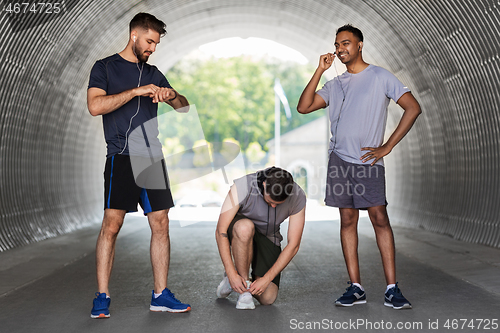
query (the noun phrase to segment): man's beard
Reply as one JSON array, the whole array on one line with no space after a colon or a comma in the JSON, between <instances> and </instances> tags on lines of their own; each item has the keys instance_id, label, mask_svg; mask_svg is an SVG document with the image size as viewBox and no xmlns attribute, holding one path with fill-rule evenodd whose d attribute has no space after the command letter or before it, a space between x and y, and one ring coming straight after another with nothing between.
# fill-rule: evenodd
<instances>
[{"instance_id":1,"label":"man's beard","mask_svg":"<svg viewBox=\"0 0 500 333\"><path fill-rule=\"evenodd\" d=\"M147 62L149 58L149 54L146 53L142 50L140 48L134 47L134 52L136 56L140 62Z\"/></svg>"}]
</instances>

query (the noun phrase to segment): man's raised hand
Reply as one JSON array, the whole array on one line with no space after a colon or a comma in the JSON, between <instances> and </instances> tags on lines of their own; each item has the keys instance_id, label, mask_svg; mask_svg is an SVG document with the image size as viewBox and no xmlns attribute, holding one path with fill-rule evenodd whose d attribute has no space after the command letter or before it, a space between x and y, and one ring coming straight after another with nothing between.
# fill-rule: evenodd
<instances>
[{"instance_id":1,"label":"man's raised hand","mask_svg":"<svg viewBox=\"0 0 500 333\"><path fill-rule=\"evenodd\" d=\"M335 56L335 54L333 53L328 53L320 56L319 65L318 67L324 71L325 71L330 68L333 63Z\"/></svg>"}]
</instances>

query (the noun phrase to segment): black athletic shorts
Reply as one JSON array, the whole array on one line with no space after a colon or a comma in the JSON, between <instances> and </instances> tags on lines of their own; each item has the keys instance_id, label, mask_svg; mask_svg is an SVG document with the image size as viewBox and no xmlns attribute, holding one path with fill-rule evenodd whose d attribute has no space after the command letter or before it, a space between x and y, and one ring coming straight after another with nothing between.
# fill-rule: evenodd
<instances>
[{"instance_id":1,"label":"black athletic shorts","mask_svg":"<svg viewBox=\"0 0 500 333\"><path fill-rule=\"evenodd\" d=\"M153 166L165 181L166 189L146 189L138 186L135 180L131 164L130 157L126 155L115 155L107 158L105 166L104 177L105 182L104 205L104 209L110 208L124 210L128 212L136 212L138 203L140 204L145 214L156 211L168 209L174 206L172 195L169 187L167 172L164 159Z\"/></svg>"},{"instance_id":2,"label":"black athletic shorts","mask_svg":"<svg viewBox=\"0 0 500 333\"><path fill-rule=\"evenodd\" d=\"M252 271L251 275L253 280L257 277L261 277L265 275L270 268L274 265L282 251L280 246L276 245L264 235L259 232L255 228L255 232L253 240L253 248ZM239 220L247 217L237 214L233 219L227 231L229 241L231 242L233 226ZM271 281L279 287L281 272Z\"/></svg>"}]
</instances>

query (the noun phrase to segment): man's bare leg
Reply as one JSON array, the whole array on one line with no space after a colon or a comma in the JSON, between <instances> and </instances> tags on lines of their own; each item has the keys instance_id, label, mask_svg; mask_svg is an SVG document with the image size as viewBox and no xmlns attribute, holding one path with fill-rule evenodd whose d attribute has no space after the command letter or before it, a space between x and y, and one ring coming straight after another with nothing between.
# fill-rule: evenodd
<instances>
[{"instance_id":1,"label":"man's bare leg","mask_svg":"<svg viewBox=\"0 0 500 333\"><path fill-rule=\"evenodd\" d=\"M254 223L248 219L242 219L235 222L233 228L231 245L235 266L238 273L247 283L247 288L249 285L249 270L253 255L253 239L255 231ZM241 293L238 299L236 306L237 309L254 309L255 307L251 293L246 291Z\"/></svg>"},{"instance_id":2,"label":"man's bare leg","mask_svg":"<svg viewBox=\"0 0 500 333\"><path fill-rule=\"evenodd\" d=\"M102 225L97 241L96 248L96 268L98 288L99 293L106 293L109 297L109 282L114 260L116 240L119 232L123 224L124 217L126 212L125 210L109 209L105 209Z\"/></svg>"},{"instance_id":3,"label":"man's bare leg","mask_svg":"<svg viewBox=\"0 0 500 333\"><path fill-rule=\"evenodd\" d=\"M150 254L154 281L154 294L161 294L157 296L153 295L150 307L150 311L161 312L186 312L191 310L190 305L181 302L174 297L173 294L162 292L167 288L167 284L170 258L170 247L169 228L168 209L149 213L147 215L151 230Z\"/></svg>"},{"instance_id":4,"label":"man's bare leg","mask_svg":"<svg viewBox=\"0 0 500 333\"><path fill-rule=\"evenodd\" d=\"M162 292L167 286L168 274L170 259L170 250L169 227L168 210L162 210L160 211L152 212L147 214L148 220L150 225L151 231L150 253L154 282L154 292L158 294Z\"/></svg>"},{"instance_id":5,"label":"man's bare leg","mask_svg":"<svg viewBox=\"0 0 500 333\"><path fill-rule=\"evenodd\" d=\"M253 238L255 231L254 223L248 219L241 219L236 221L233 227L232 236L231 247L235 265L238 274L246 280L249 280L249 272L253 254Z\"/></svg>"},{"instance_id":6,"label":"man's bare leg","mask_svg":"<svg viewBox=\"0 0 500 333\"><path fill-rule=\"evenodd\" d=\"M381 255L387 285L396 283L395 258L395 246L393 232L389 220L385 205L373 207L368 208L368 213L375 232L377 244Z\"/></svg>"},{"instance_id":7,"label":"man's bare leg","mask_svg":"<svg viewBox=\"0 0 500 333\"><path fill-rule=\"evenodd\" d=\"M357 209L349 208L339 208L341 221L341 231L340 229L342 249L345 261L351 283L361 283L359 266L358 255L358 235L357 228L358 224L359 212Z\"/></svg>"}]
</instances>

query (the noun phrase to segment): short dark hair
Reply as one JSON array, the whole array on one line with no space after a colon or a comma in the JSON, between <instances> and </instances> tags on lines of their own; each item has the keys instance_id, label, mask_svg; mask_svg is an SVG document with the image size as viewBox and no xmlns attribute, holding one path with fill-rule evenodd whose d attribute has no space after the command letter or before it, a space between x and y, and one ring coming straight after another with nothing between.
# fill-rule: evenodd
<instances>
[{"instance_id":1,"label":"short dark hair","mask_svg":"<svg viewBox=\"0 0 500 333\"><path fill-rule=\"evenodd\" d=\"M292 194L294 186L294 181L292 175L287 171L283 169L276 167L272 167L264 170L265 177L265 191L270 197L274 201L280 202L284 201Z\"/></svg>"},{"instance_id":2,"label":"short dark hair","mask_svg":"<svg viewBox=\"0 0 500 333\"><path fill-rule=\"evenodd\" d=\"M163 37L166 33L166 24L160 20L159 20L154 16L148 13L141 12L135 15L134 17L130 22L129 26L131 31L137 28L141 28L145 30L151 29L157 32Z\"/></svg>"},{"instance_id":3,"label":"short dark hair","mask_svg":"<svg viewBox=\"0 0 500 333\"><path fill-rule=\"evenodd\" d=\"M351 32L355 36L357 37L359 41L363 42L363 35L360 29L359 29L355 27L350 24L347 24L337 29L336 35L337 35L341 32L346 31Z\"/></svg>"}]
</instances>

